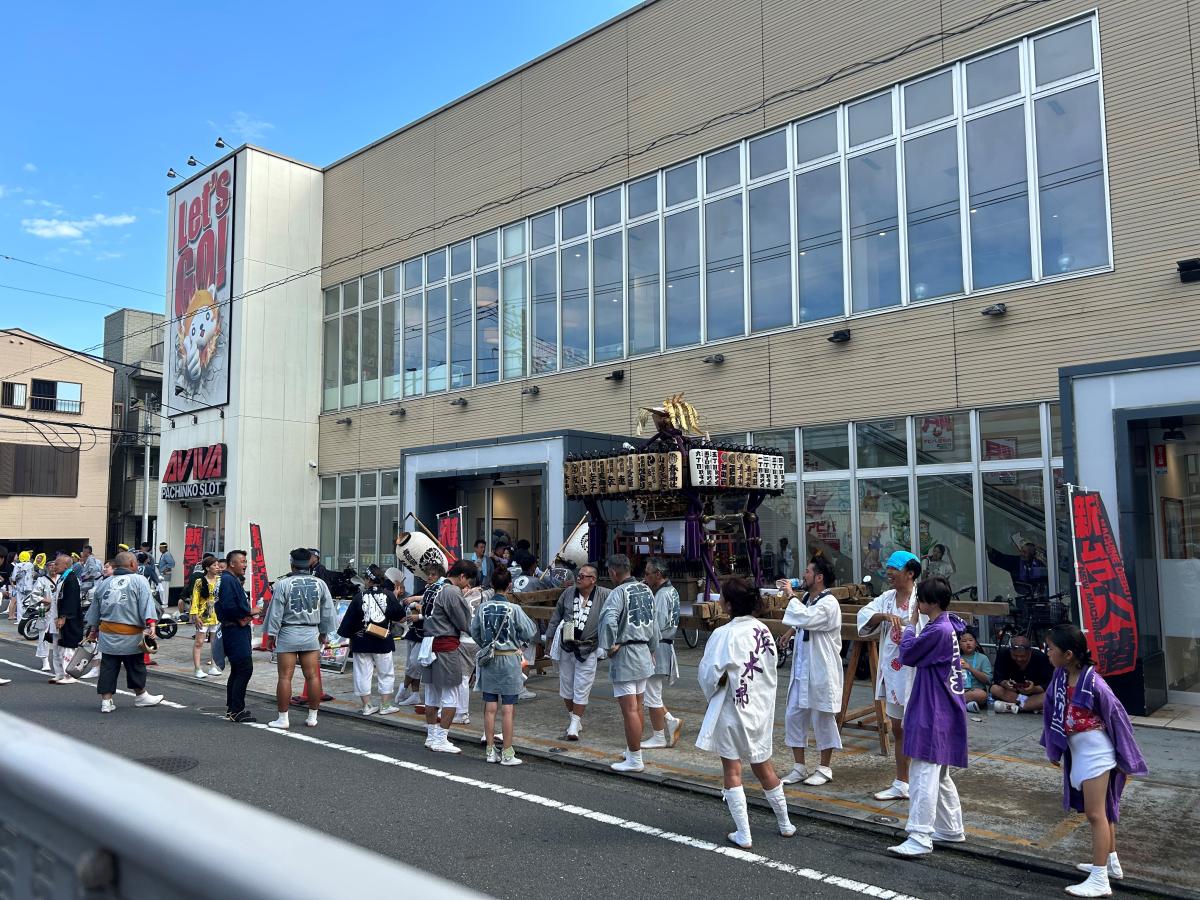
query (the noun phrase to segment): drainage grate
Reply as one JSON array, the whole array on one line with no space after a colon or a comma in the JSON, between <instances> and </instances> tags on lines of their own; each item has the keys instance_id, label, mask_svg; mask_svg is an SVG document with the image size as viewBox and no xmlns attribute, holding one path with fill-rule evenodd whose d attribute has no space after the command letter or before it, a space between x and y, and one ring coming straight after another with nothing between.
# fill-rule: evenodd
<instances>
[{"instance_id":1,"label":"drainage grate","mask_svg":"<svg viewBox=\"0 0 1200 900\"><path fill-rule=\"evenodd\" d=\"M168 774L178 775L196 768L199 764L199 760L189 757L173 756L144 757L134 761Z\"/></svg>"}]
</instances>

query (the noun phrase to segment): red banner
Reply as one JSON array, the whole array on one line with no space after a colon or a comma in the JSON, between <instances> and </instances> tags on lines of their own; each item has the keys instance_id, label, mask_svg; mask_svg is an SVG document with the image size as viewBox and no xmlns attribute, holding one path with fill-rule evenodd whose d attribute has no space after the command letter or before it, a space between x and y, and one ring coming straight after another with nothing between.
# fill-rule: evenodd
<instances>
[{"instance_id":1,"label":"red banner","mask_svg":"<svg viewBox=\"0 0 1200 900\"><path fill-rule=\"evenodd\" d=\"M272 593L266 568L260 526L251 522L250 529L251 598L252 606L256 607L261 604L265 606L270 601Z\"/></svg>"},{"instance_id":2,"label":"red banner","mask_svg":"<svg viewBox=\"0 0 1200 900\"><path fill-rule=\"evenodd\" d=\"M1138 649L1136 619L1130 590L1122 562L1100 494L1092 491L1074 491L1072 503L1073 534L1083 623L1098 670L1104 676L1125 674L1135 668Z\"/></svg>"},{"instance_id":3,"label":"red banner","mask_svg":"<svg viewBox=\"0 0 1200 900\"><path fill-rule=\"evenodd\" d=\"M190 575L203 556L204 530L203 526L185 526L183 562L183 570L185 574L185 578Z\"/></svg>"},{"instance_id":4,"label":"red banner","mask_svg":"<svg viewBox=\"0 0 1200 900\"><path fill-rule=\"evenodd\" d=\"M450 564L462 557L461 518L461 509L439 514L438 519L438 539L444 549L448 552Z\"/></svg>"}]
</instances>

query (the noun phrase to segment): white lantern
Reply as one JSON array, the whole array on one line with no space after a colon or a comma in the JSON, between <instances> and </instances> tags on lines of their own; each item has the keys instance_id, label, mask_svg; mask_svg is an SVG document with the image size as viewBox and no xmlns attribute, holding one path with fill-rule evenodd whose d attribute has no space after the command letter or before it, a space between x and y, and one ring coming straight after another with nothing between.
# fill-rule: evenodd
<instances>
[{"instance_id":1,"label":"white lantern","mask_svg":"<svg viewBox=\"0 0 1200 900\"><path fill-rule=\"evenodd\" d=\"M568 537L556 556L561 560L574 563L577 568L584 565L588 564L589 560L588 548L589 544L588 529L588 521L585 516Z\"/></svg>"},{"instance_id":2,"label":"white lantern","mask_svg":"<svg viewBox=\"0 0 1200 900\"><path fill-rule=\"evenodd\" d=\"M425 567L438 563L444 570L449 567L445 554L431 538L420 532L399 532L396 539L395 549L397 560L415 574L420 574Z\"/></svg>"}]
</instances>

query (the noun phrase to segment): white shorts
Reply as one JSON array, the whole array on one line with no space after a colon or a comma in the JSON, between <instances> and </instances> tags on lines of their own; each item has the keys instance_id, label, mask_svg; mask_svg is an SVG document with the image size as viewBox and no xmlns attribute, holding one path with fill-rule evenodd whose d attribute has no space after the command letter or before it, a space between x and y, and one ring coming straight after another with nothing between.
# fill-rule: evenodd
<instances>
[{"instance_id":1,"label":"white shorts","mask_svg":"<svg viewBox=\"0 0 1200 900\"><path fill-rule=\"evenodd\" d=\"M818 750L842 749L835 713L797 707L789 707L785 714L785 745L791 748L806 748L810 733L814 736Z\"/></svg>"},{"instance_id":2,"label":"white shorts","mask_svg":"<svg viewBox=\"0 0 1200 900\"><path fill-rule=\"evenodd\" d=\"M372 695L372 676L378 672L378 683L380 695L385 697L393 692L395 685L395 668L392 653L369 654L365 653L355 653L352 658L354 689L355 694L361 697Z\"/></svg>"},{"instance_id":3,"label":"white shorts","mask_svg":"<svg viewBox=\"0 0 1200 900\"><path fill-rule=\"evenodd\" d=\"M215 634L219 624L207 625L195 624L195 633L198 635L211 634Z\"/></svg>"},{"instance_id":4,"label":"white shorts","mask_svg":"<svg viewBox=\"0 0 1200 900\"><path fill-rule=\"evenodd\" d=\"M1100 728L1068 735L1068 742L1071 753L1070 784L1077 790L1082 790L1082 782L1095 778L1117 766L1113 744L1106 731Z\"/></svg>"},{"instance_id":5,"label":"white shorts","mask_svg":"<svg viewBox=\"0 0 1200 900\"><path fill-rule=\"evenodd\" d=\"M440 709L458 709L459 685L447 688L438 688L427 682L423 684L424 702L427 707L431 706Z\"/></svg>"},{"instance_id":6,"label":"white shorts","mask_svg":"<svg viewBox=\"0 0 1200 900\"><path fill-rule=\"evenodd\" d=\"M644 700L643 705L648 708L655 709L660 709L664 706L662 698L664 685L668 676L658 675L652 675L646 679L646 684L644 692Z\"/></svg>"},{"instance_id":7,"label":"white shorts","mask_svg":"<svg viewBox=\"0 0 1200 900\"><path fill-rule=\"evenodd\" d=\"M564 651L558 663L560 697L582 706L587 706L597 672L598 658L594 653L581 662L573 654Z\"/></svg>"},{"instance_id":8,"label":"white shorts","mask_svg":"<svg viewBox=\"0 0 1200 900\"><path fill-rule=\"evenodd\" d=\"M613 682L613 696L619 698L619 697L645 694L647 685L647 679L639 679L634 681L627 681Z\"/></svg>"},{"instance_id":9,"label":"white shorts","mask_svg":"<svg viewBox=\"0 0 1200 900\"><path fill-rule=\"evenodd\" d=\"M890 718L903 721L905 706L893 703L890 701L885 701L886 715Z\"/></svg>"}]
</instances>

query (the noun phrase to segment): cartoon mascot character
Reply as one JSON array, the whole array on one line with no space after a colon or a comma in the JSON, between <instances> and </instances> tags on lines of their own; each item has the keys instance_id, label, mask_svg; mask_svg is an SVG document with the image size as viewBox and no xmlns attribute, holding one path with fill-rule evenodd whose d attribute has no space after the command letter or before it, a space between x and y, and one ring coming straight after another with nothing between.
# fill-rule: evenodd
<instances>
[{"instance_id":1,"label":"cartoon mascot character","mask_svg":"<svg viewBox=\"0 0 1200 900\"><path fill-rule=\"evenodd\" d=\"M177 385L187 393L196 393L216 351L221 328L220 307L214 298L215 288L211 286L209 290L197 290L193 295L180 323L176 342L177 362Z\"/></svg>"}]
</instances>

